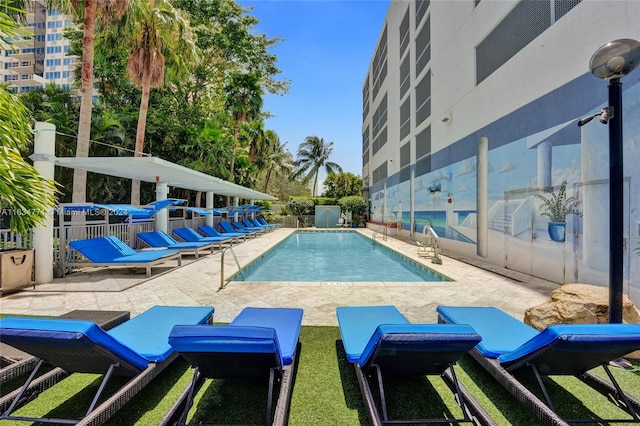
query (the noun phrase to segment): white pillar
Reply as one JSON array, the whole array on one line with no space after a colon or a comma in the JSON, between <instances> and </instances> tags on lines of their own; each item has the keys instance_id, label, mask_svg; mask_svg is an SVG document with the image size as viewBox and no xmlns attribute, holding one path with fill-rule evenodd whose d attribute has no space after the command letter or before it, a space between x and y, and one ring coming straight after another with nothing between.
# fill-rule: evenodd
<instances>
[{"instance_id":1,"label":"white pillar","mask_svg":"<svg viewBox=\"0 0 640 426\"><path fill-rule=\"evenodd\" d=\"M46 215L46 219L42 224L34 229L33 242L33 246L35 250L35 280L37 284L48 283L53 281L53 212L51 211ZM38 121L35 125L34 154L32 157L34 166L43 177L53 179L55 167L55 125Z\"/></svg>"},{"instance_id":2,"label":"white pillar","mask_svg":"<svg viewBox=\"0 0 640 426\"><path fill-rule=\"evenodd\" d=\"M207 216L207 223L208 225L213 227L214 225L214 216L213 212L214 204L214 193L210 191L206 192L205 195L206 208L212 211L211 215Z\"/></svg>"},{"instance_id":3,"label":"white pillar","mask_svg":"<svg viewBox=\"0 0 640 426\"><path fill-rule=\"evenodd\" d=\"M156 216L156 230L161 231L168 232L168 222L169 214L168 216L169 208L164 208L159 210ZM167 199L168 193L168 184L165 182L156 182L156 200L162 200Z\"/></svg>"},{"instance_id":4,"label":"white pillar","mask_svg":"<svg viewBox=\"0 0 640 426\"><path fill-rule=\"evenodd\" d=\"M477 212L477 247L476 252L479 257L488 257L488 138L481 137L477 146L477 157L476 176L477 182L476 186Z\"/></svg>"},{"instance_id":5,"label":"white pillar","mask_svg":"<svg viewBox=\"0 0 640 426\"><path fill-rule=\"evenodd\" d=\"M537 185L541 188L547 188L552 186L552 146L550 142L546 141L539 144L537 148Z\"/></svg>"}]
</instances>

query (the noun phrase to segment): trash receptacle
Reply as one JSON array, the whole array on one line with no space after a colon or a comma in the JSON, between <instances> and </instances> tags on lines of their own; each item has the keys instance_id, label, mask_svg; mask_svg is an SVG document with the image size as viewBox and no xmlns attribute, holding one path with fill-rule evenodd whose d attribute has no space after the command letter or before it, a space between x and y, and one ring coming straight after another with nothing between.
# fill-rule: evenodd
<instances>
[{"instance_id":1,"label":"trash receptacle","mask_svg":"<svg viewBox=\"0 0 640 426\"><path fill-rule=\"evenodd\" d=\"M8 293L33 284L34 249L10 249L12 250L0 251L0 294Z\"/></svg>"}]
</instances>

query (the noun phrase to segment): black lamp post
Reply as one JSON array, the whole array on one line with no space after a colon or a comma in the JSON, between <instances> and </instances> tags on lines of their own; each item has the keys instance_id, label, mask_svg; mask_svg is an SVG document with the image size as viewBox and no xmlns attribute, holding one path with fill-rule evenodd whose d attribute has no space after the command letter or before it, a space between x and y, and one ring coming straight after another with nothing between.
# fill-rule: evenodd
<instances>
[{"instance_id":1,"label":"black lamp post","mask_svg":"<svg viewBox=\"0 0 640 426\"><path fill-rule=\"evenodd\" d=\"M609 125L609 160L610 182L610 212L609 247L610 251L609 264L609 323L622 323L623 275L624 228L623 137L622 90L620 79L635 69L640 63L640 42L632 39L620 39L609 42L597 50L591 58L589 67L593 75L609 81L608 91L609 101L609 106L599 113L579 121L578 125L582 126L599 114L601 122Z\"/></svg>"}]
</instances>

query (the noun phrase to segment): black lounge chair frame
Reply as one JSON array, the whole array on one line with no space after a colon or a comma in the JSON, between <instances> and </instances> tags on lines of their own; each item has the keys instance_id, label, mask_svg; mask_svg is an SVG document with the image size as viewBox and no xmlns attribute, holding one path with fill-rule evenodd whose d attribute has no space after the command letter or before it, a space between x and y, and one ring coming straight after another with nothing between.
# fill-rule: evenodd
<instances>
[{"instance_id":1,"label":"black lounge chair frame","mask_svg":"<svg viewBox=\"0 0 640 426\"><path fill-rule=\"evenodd\" d=\"M640 423L640 400L624 392L606 364L601 364L611 381L610 383L593 373L587 372L574 376L588 386L608 398L617 406L630 415L631 419L571 419L563 418L556 412L539 370L534 364L528 362L524 365L530 368L546 401L541 400L521 383L512 372L513 368L506 369L499 363L497 359L487 358L474 348L470 353L473 358L523 405L530 409L536 417L546 425L556 425L563 426L573 423L592 423L596 422L613 423Z\"/></svg>"},{"instance_id":2,"label":"black lounge chair frame","mask_svg":"<svg viewBox=\"0 0 640 426\"><path fill-rule=\"evenodd\" d=\"M442 359L446 355L441 352L416 352L409 358L403 358L403 363L398 363L397 353L392 344L386 349L384 342L376 351L371 358L377 362L362 366L355 364L356 374L370 419L374 426L398 424L450 424L471 423L483 425L497 425L493 420L463 385L459 383L454 369L455 361L459 355L454 355L448 359ZM462 418L425 419L390 419L388 415L383 376L383 371L396 375L410 374L414 377L421 368L423 375L439 375L453 394L462 412ZM382 416L378 409L369 378L374 372L378 386ZM390 362L385 362L386 358Z\"/></svg>"},{"instance_id":3,"label":"black lounge chair frame","mask_svg":"<svg viewBox=\"0 0 640 426\"><path fill-rule=\"evenodd\" d=\"M115 361L108 364L100 385L84 417L80 420L52 418L38 418L23 416L14 416L10 414L32 400L40 393L67 376L67 372L60 368L56 368L36 379L37 372L44 362L42 358L38 360L34 369L22 387L0 398L0 407L3 411L0 420L14 420L61 424L94 425L102 424L123 406L167 366L179 356L175 352L161 363L151 363L142 371L132 366ZM99 399L108 381L114 373L130 376L133 378L101 404L96 406ZM88 349L94 355L103 355L107 360L111 354L99 348Z\"/></svg>"},{"instance_id":4,"label":"black lounge chair frame","mask_svg":"<svg viewBox=\"0 0 640 426\"><path fill-rule=\"evenodd\" d=\"M272 353L264 354L246 353L228 353L194 352L182 354L192 365L196 365L190 385L180 396L178 400L159 425L186 425L188 413L193 405L194 398L208 377L219 379L236 378L249 378L264 377L268 367L268 390L265 425L283 426L287 424L288 419L289 405L293 388L296 367L300 351L300 343L298 343L292 363L281 368L272 366L279 364L278 355ZM273 408L276 386L279 381L280 387L274 414Z\"/></svg>"}]
</instances>

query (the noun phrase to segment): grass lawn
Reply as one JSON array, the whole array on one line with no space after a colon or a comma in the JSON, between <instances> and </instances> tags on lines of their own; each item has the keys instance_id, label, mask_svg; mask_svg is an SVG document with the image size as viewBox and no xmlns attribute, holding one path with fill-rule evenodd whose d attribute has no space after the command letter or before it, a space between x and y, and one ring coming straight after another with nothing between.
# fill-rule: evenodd
<instances>
[{"instance_id":1,"label":"grass lawn","mask_svg":"<svg viewBox=\"0 0 640 426\"><path fill-rule=\"evenodd\" d=\"M292 397L289 420L289 425L369 425L353 366L346 361L338 327L303 326L300 337L301 349L297 375ZM190 415L191 423L263 423L266 409L266 384L225 381L207 381L200 391ZM191 371L186 362L179 358L110 420L109 425L156 425L191 379ZM439 378L418 378L409 380L388 380L388 405L391 417L460 417L460 411L446 386ZM539 423L483 370L475 362L470 356L464 356L457 368L458 378L496 421L499 425L534 425ZM57 417L81 417L97 388L100 376L85 374L73 374L15 413L23 415ZM561 377L547 380L547 385L558 410L565 416L625 418L626 414L574 378ZM640 397L640 373L613 368L615 375L623 387ZM117 377L111 385L119 385L124 382ZM3 421L3 425L26 423Z\"/></svg>"}]
</instances>

